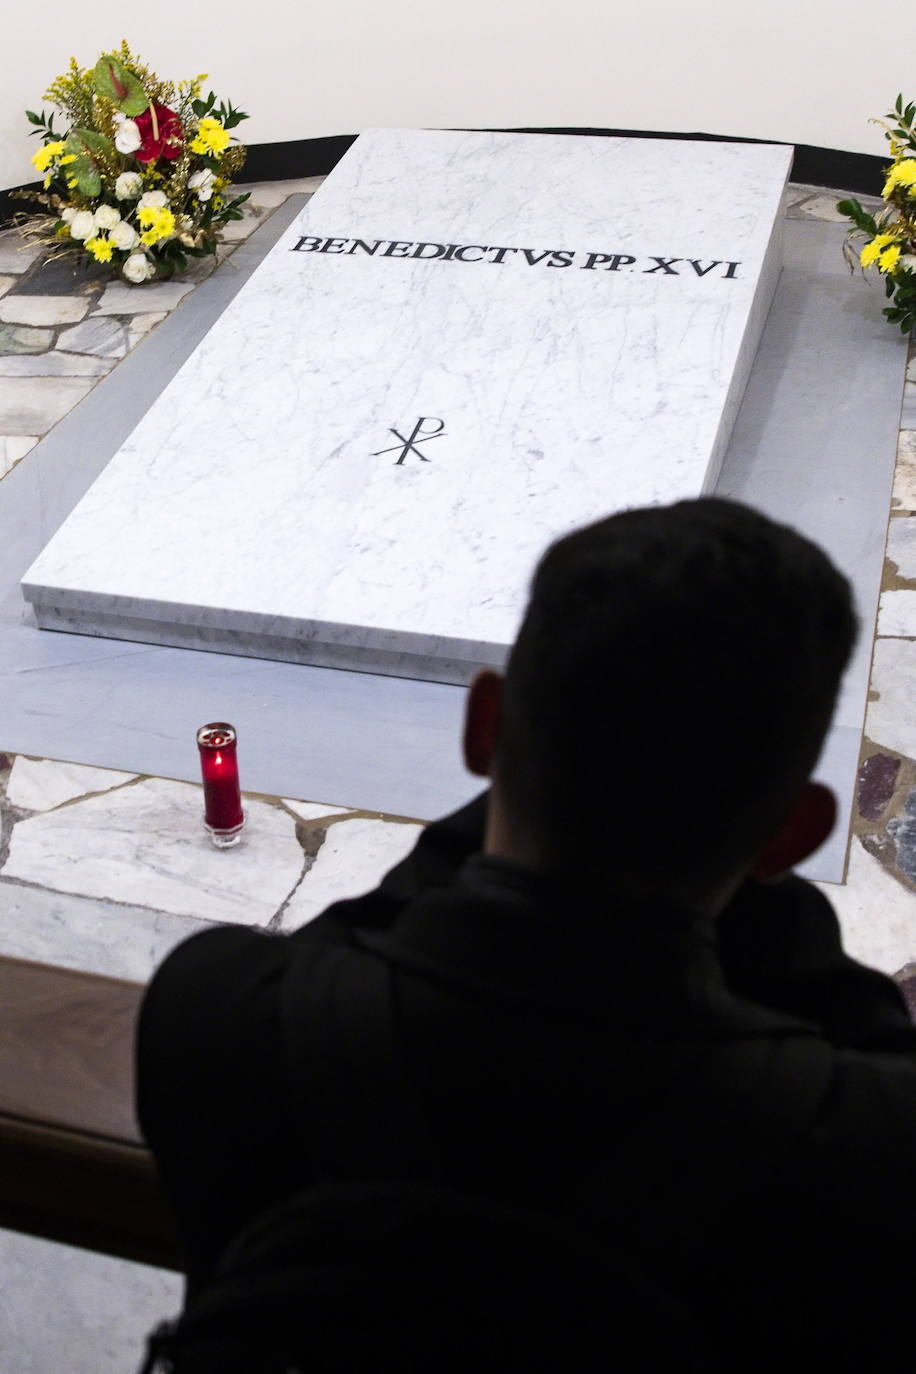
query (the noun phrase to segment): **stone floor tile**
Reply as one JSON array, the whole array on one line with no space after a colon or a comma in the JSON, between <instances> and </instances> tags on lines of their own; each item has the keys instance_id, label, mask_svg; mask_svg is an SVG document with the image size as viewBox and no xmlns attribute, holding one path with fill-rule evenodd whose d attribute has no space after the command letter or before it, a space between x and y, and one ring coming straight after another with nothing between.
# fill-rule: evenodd
<instances>
[{"instance_id":1,"label":"stone floor tile","mask_svg":"<svg viewBox=\"0 0 916 1374\"><path fill-rule=\"evenodd\" d=\"M894 478L892 504L895 509L911 510L916 511L916 430L901 431L897 453L897 460Z\"/></svg>"},{"instance_id":2,"label":"stone floor tile","mask_svg":"<svg viewBox=\"0 0 916 1374\"><path fill-rule=\"evenodd\" d=\"M51 348L54 336L54 330L23 327L0 323L0 355L17 354L32 354L45 352Z\"/></svg>"},{"instance_id":3,"label":"stone floor tile","mask_svg":"<svg viewBox=\"0 0 916 1374\"><path fill-rule=\"evenodd\" d=\"M210 924L192 917L163 913L138 906L50 891L0 878L0 955L146 983L160 963L175 946Z\"/></svg>"},{"instance_id":4,"label":"stone floor tile","mask_svg":"<svg viewBox=\"0 0 916 1374\"><path fill-rule=\"evenodd\" d=\"M283 204L293 192L287 189L287 182L266 182L233 186L233 194L243 194L248 193L250 198L246 204L260 209L275 208Z\"/></svg>"},{"instance_id":5,"label":"stone floor tile","mask_svg":"<svg viewBox=\"0 0 916 1374\"><path fill-rule=\"evenodd\" d=\"M231 221L222 228L221 235L224 242L228 243L244 241L251 234L261 221L260 217L252 212L244 215L241 220Z\"/></svg>"},{"instance_id":6,"label":"stone floor tile","mask_svg":"<svg viewBox=\"0 0 916 1374\"><path fill-rule=\"evenodd\" d=\"M14 276L10 276L0 275L0 297L4 296L11 286L15 284L18 278Z\"/></svg>"},{"instance_id":7,"label":"stone floor tile","mask_svg":"<svg viewBox=\"0 0 916 1374\"><path fill-rule=\"evenodd\" d=\"M167 317L165 312L156 312L131 316L128 328L128 347L133 348L137 342L154 328L158 324Z\"/></svg>"},{"instance_id":8,"label":"stone floor tile","mask_svg":"<svg viewBox=\"0 0 916 1374\"><path fill-rule=\"evenodd\" d=\"M285 179L276 182L264 184L284 189L284 199L293 194L312 194L317 191L326 179L326 175L308 177Z\"/></svg>"},{"instance_id":9,"label":"stone floor tile","mask_svg":"<svg viewBox=\"0 0 916 1374\"><path fill-rule=\"evenodd\" d=\"M832 222L849 223L848 219L836 209L837 201L843 198L842 193L832 194L828 192L822 192L796 202L788 212L790 217Z\"/></svg>"},{"instance_id":10,"label":"stone floor tile","mask_svg":"<svg viewBox=\"0 0 916 1374\"><path fill-rule=\"evenodd\" d=\"M29 273L19 279L16 288L17 294L61 296L93 296L100 292L106 282L114 278L110 265L99 264L82 259L75 260L67 255L39 262Z\"/></svg>"},{"instance_id":11,"label":"stone floor tile","mask_svg":"<svg viewBox=\"0 0 916 1374\"><path fill-rule=\"evenodd\" d=\"M882 637L916 637L916 517L895 517L890 520L889 527L882 590L879 603L877 634Z\"/></svg>"},{"instance_id":12,"label":"stone floor tile","mask_svg":"<svg viewBox=\"0 0 916 1374\"><path fill-rule=\"evenodd\" d=\"M916 590L885 590L880 595L877 628L877 634L881 637L903 637L916 638ZM916 692L914 692L914 702L916 702Z\"/></svg>"},{"instance_id":13,"label":"stone floor tile","mask_svg":"<svg viewBox=\"0 0 916 1374\"><path fill-rule=\"evenodd\" d=\"M840 921L844 949L855 959L890 975L916 958L916 891L911 891L883 867L879 860L866 850L859 836L854 835L851 840L847 878L844 885L822 883L816 884L829 899Z\"/></svg>"},{"instance_id":14,"label":"stone floor tile","mask_svg":"<svg viewBox=\"0 0 916 1374\"><path fill-rule=\"evenodd\" d=\"M916 581L916 518L892 518L889 523L886 551L886 558L893 568L896 578Z\"/></svg>"},{"instance_id":15,"label":"stone floor tile","mask_svg":"<svg viewBox=\"0 0 916 1374\"><path fill-rule=\"evenodd\" d=\"M856 818L871 823L882 821L896 790L901 767L903 761L898 757L879 751L870 755L862 762L857 776L856 795Z\"/></svg>"},{"instance_id":16,"label":"stone floor tile","mask_svg":"<svg viewBox=\"0 0 916 1374\"><path fill-rule=\"evenodd\" d=\"M289 808L296 816L305 821L310 821L335 816L351 814L353 808L346 808L318 803L302 802L283 798L283 804Z\"/></svg>"},{"instance_id":17,"label":"stone floor tile","mask_svg":"<svg viewBox=\"0 0 916 1374\"><path fill-rule=\"evenodd\" d=\"M916 758L916 711L913 706L914 698L913 685L916 680L916 642L907 639L891 638L880 638L876 640L872 667L871 688L876 697L869 702L866 715L865 734L878 745L909 758ZM916 958L916 950L911 957Z\"/></svg>"},{"instance_id":18,"label":"stone floor tile","mask_svg":"<svg viewBox=\"0 0 916 1374\"><path fill-rule=\"evenodd\" d=\"M94 379L55 377L42 377L23 379L0 377L0 434L15 435L44 434L88 394L94 384Z\"/></svg>"},{"instance_id":19,"label":"stone floor tile","mask_svg":"<svg viewBox=\"0 0 916 1374\"><path fill-rule=\"evenodd\" d=\"M912 787L905 799L901 812L887 822L887 833L894 845L894 862L897 868L914 887L914 896L916 896L916 787Z\"/></svg>"},{"instance_id":20,"label":"stone floor tile","mask_svg":"<svg viewBox=\"0 0 916 1374\"><path fill-rule=\"evenodd\" d=\"M16 756L7 785L6 800L15 807L33 811L46 811L78 798L94 793L107 791L133 780L137 775L124 772L44 759L33 759L23 756Z\"/></svg>"},{"instance_id":21,"label":"stone floor tile","mask_svg":"<svg viewBox=\"0 0 916 1374\"><path fill-rule=\"evenodd\" d=\"M422 825L356 818L350 820L340 820L329 826L326 838L310 870L292 896L283 914L282 925L283 930L295 930L318 915L332 902L365 893L376 886L385 873L409 853L423 829Z\"/></svg>"},{"instance_id":22,"label":"stone floor tile","mask_svg":"<svg viewBox=\"0 0 916 1374\"><path fill-rule=\"evenodd\" d=\"M100 357L52 350L41 354L0 355L0 377L69 376L82 376L99 377L107 375L117 359Z\"/></svg>"},{"instance_id":23,"label":"stone floor tile","mask_svg":"<svg viewBox=\"0 0 916 1374\"><path fill-rule=\"evenodd\" d=\"M43 327L50 327L77 322L83 318L89 309L90 301L88 297L49 296L13 294L0 299L0 320L7 323Z\"/></svg>"},{"instance_id":24,"label":"stone floor tile","mask_svg":"<svg viewBox=\"0 0 916 1374\"><path fill-rule=\"evenodd\" d=\"M118 320L106 317L92 317L73 327L62 330L58 340L58 348L70 352L88 354L105 358L119 359L125 355L128 346L125 326Z\"/></svg>"},{"instance_id":25,"label":"stone floor tile","mask_svg":"<svg viewBox=\"0 0 916 1374\"><path fill-rule=\"evenodd\" d=\"M305 858L295 835L295 820L285 811L260 800L247 801L249 824L241 843L233 849L216 850L204 830L202 789L195 785L160 779L147 780L19 821L14 825L2 875L30 882L47 889L116 901L198 919L264 926L278 910L300 878Z\"/></svg>"},{"instance_id":26,"label":"stone floor tile","mask_svg":"<svg viewBox=\"0 0 916 1374\"><path fill-rule=\"evenodd\" d=\"M0 435L0 480L38 443L40 436L28 435Z\"/></svg>"},{"instance_id":27,"label":"stone floor tile","mask_svg":"<svg viewBox=\"0 0 916 1374\"><path fill-rule=\"evenodd\" d=\"M187 270L176 280L186 283L191 283L194 287L208 278L216 268L219 260L217 254L209 254L203 257L190 260Z\"/></svg>"},{"instance_id":28,"label":"stone floor tile","mask_svg":"<svg viewBox=\"0 0 916 1374\"><path fill-rule=\"evenodd\" d=\"M172 310L187 293L193 289L193 283L176 280L168 282L153 282L140 285L131 285L121 282L113 282L106 287L93 311L93 318L104 315L120 315L143 314Z\"/></svg>"},{"instance_id":29,"label":"stone floor tile","mask_svg":"<svg viewBox=\"0 0 916 1374\"><path fill-rule=\"evenodd\" d=\"M0 1306L0 1366L4 1374L46 1374L63 1369L69 1374L130 1374L141 1366L146 1334L165 1318L176 1315L184 1300L182 1275L8 1231L0 1232L0 1268L3 1300Z\"/></svg>"},{"instance_id":30,"label":"stone floor tile","mask_svg":"<svg viewBox=\"0 0 916 1374\"><path fill-rule=\"evenodd\" d=\"M0 272L18 274L26 272L35 261L44 251L44 246L25 239L15 230L9 230L0 234Z\"/></svg>"}]
</instances>

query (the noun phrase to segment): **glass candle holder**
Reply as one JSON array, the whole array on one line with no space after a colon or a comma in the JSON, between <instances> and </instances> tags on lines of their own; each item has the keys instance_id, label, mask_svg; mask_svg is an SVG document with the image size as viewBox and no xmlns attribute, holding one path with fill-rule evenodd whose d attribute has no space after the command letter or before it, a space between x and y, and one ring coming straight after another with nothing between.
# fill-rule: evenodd
<instances>
[{"instance_id":1,"label":"glass candle holder","mask_svg":"<svg viewBox=\"0 0 916 1374\"><path fill-rule=\"evenodd\" d=\"M237 736L233 726L224 722L215 722L201 727L196 734L200 757L205 803L204 823L214 845L220 848L230 847L238 843L245 824L245 816L242 808L237 761Z\"/></svg>"}]
</instances>

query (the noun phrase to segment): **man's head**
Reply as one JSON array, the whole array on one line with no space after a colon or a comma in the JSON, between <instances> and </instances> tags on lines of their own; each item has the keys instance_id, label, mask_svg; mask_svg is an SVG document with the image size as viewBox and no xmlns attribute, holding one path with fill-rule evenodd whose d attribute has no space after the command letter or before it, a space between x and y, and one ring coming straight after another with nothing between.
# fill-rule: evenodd
<instances>
[{"instance_id":1,"label":"man's head","mask_svg":"<svg viewBox=\"0 0 916 1374\"><path fill-rule=\"evenodd\" d=\"M465 741L468 767L494 781L487 849L548 872L558 872L638 896L660 895L714 908L749 870L767 877L800 861L830 833L835 811L832 795L808 781L820 752L857 631L848 583L820 549L792 530L736 503L706 497L669 506L627 511L575 532L551 546L536 569L529 605L504 677L483 673L470 690Z\"/></svg>"}]
</instances>

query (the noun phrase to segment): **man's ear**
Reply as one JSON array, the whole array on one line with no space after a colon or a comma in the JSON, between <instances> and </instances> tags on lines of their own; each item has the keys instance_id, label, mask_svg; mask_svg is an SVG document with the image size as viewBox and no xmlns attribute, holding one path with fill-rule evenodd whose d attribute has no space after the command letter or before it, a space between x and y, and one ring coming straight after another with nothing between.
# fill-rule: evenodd
<instances>
[{"instance_id":1,"label":"man's ear","mask_svg":"<svg viewBox=\"0 0 916 1374\"><path fill-rule=\"evenodd\" d=\"M466 766L471 773L478 776L490 776L498 739L504 680L500 674L486 668L476 676L470 685L466 705L463 739L463 749Z\"/></svg>"},{"instance_id":2,"label":"man's ear","mask_svg":"<svg viewBox=\"0 0 916 1374\"><path fill-rule=\"evenodd\" d=\"M809 781L805 783L780 826L759 853L750 871L753 876L765 882L778 879L811 855L831 834L837 819L837 803L834 793L823 784Z\"/></svg>"}]
</instances>

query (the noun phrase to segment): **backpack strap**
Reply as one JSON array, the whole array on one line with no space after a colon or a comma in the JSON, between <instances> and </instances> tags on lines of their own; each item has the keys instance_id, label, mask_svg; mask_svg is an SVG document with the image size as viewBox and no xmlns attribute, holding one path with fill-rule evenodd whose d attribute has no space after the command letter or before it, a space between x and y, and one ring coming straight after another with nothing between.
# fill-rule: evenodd
<instances>
[{"instance_id":1,"label":"backpack strap","mask_svg":"<svg viewBox=\"0 0 916 1374\"><path fill-rule=\"evenodd\" d=\"M355 944L345 929L301 945L282 985L280 999L290 1120L321 1181L433 1178L435 1157L430 1126L419 1104L399 1040L393 970L381 958Z\"/></svg>"}]
</instances>

